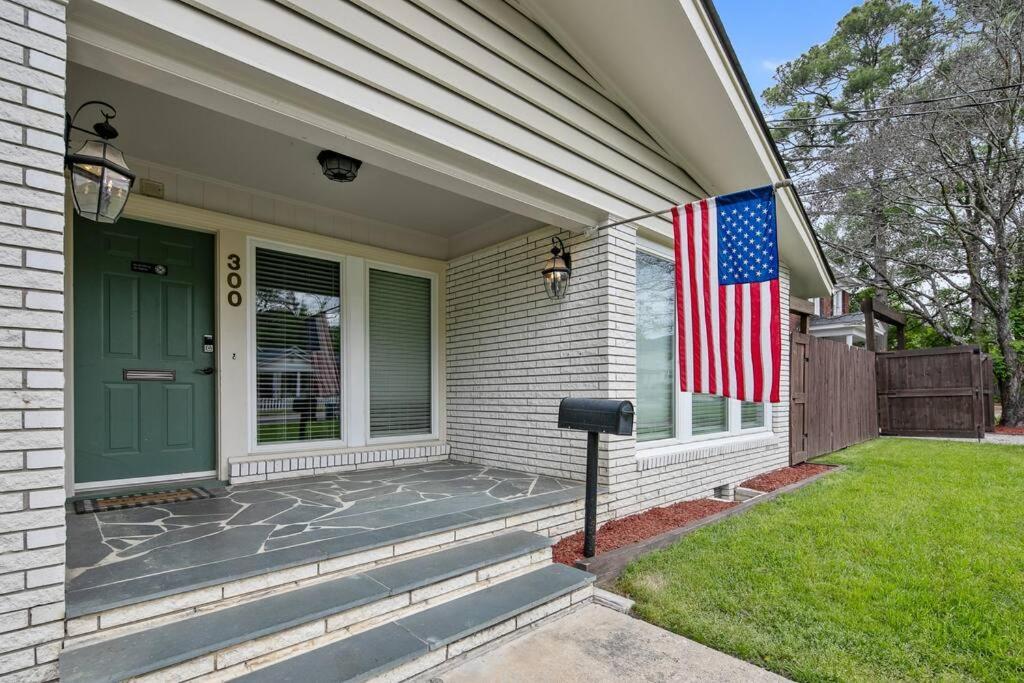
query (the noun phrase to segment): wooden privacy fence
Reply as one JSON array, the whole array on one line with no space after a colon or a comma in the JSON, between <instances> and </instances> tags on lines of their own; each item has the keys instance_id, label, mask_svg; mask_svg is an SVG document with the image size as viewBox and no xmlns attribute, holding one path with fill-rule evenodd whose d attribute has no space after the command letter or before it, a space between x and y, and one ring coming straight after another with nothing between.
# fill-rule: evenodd
<instances>
[{"instance_id":1,"label":"wooden privacy fence","mask_svg":"<svg viewBox=\"0 0 1024 683\"><path fill-rule=\"evenodd\" d=\"M814 337L794 331L791 342L790 461L795 464L878 436L878 414L876 408L876 366L875 353L839 342Z\"/></svg>"},{"instance_id":2,"label":"wooden privacy fence","mask_svg":"<svg viewBox=\"0 0 1024 683\"><path fill-rule=\"evenodd\" d=\"M952 347L881 352L876 355L879 426L882 434L909 436L983 437L985 432L994 430L992 360L976 346Z\"/></svg>"}]
</instances>

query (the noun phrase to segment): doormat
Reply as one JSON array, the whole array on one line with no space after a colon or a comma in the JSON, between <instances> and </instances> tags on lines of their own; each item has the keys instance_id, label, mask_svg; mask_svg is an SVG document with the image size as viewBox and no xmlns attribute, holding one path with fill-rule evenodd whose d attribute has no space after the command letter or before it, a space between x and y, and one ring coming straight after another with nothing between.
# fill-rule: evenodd
<instances>
[{"instance_id":1,"label":"doormat","mask_svg":"<svg viewBox=\"0 0 1024 683\"><path fill-rule=\"evenodd\" d=\"M74 502L74 507L77 514L95 513L130 508L214 498L215 494L203 487L191 487L171 490L104 497L82 499Z\"/></svg>"}]
</instances>

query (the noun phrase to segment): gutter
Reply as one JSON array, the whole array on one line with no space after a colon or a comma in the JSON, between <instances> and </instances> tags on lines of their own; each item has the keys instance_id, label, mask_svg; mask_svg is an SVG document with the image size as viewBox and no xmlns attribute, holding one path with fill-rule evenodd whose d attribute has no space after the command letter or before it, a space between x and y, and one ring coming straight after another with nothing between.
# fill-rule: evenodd
<instances>
[{"instance_id":1,"label":"gutter","mask_svg":"<svg viewBox=\"0 0 1024 683\"><path fill-rule=\"evenodd\" d=\"M730 65L733 71L737 76L744 94L747 98L758 123L769 144L771 151L783 173L785 179L792 180L785 162L779 152L767 123L759 106L756 97L747 79L720 17L714 5L712 0L699 0L710 18L714 29L723 46ZM796 203L802 216L806 223L811 234L815 245L824 264L832 285L836 285L836 279L794 183L791 187L797 199Z\"/></svg>"}]
</instances>

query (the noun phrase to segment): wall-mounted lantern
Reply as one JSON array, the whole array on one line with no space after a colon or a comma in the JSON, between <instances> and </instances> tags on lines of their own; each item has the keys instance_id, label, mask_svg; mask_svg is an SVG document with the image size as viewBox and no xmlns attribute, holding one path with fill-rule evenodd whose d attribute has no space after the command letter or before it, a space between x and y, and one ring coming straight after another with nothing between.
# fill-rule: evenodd
<instances>
[{"instance_id":1,"label":"wall-mounted lantern","mask_svg":"<svg viewBox=\"0 0 1024 683\"><path fill-rule=\"evenodd\" d=\"M113 223L118 220L126 204L135 176L128 168L121 151L107 141L117 137L118 133L109 120L116 117L116 110L109 103L94 100L84 103L71 115L66 114L65 138L66 149L70 149L70 132L74 130L99 136L100 140L89 140L74 154L66 153L65 162L70 171L73 197L76 210L82 216L101 223ZM99 106L104 120L94 124L91 131L73 125L80 111L91 105Z\"/></svg>"},{"instance_id":2,"label":"wall-mounted lantern","mask_svg":"<svg viewBox=\"0 0 1024 683\"><path fill-rule=\"evenodd\" d=\"M331 150L323 150L316 156L324 176L333 181L340 182L352 182L357 177L362 161Z\"/></svg>"},{"instance_id":3,"label":"wall-mounted lantern","mask_svg":"<svg viewBox=\"0 0 1024 683\"><path fill-rule=\"evenodd\" d=\"M552 241L551 257L547 260L542 274L544 281L545 292L549 298L555 300L563 298L568 290L572 271L571 256L560 238L553 236Z\"/></svg>"}]
</instances>

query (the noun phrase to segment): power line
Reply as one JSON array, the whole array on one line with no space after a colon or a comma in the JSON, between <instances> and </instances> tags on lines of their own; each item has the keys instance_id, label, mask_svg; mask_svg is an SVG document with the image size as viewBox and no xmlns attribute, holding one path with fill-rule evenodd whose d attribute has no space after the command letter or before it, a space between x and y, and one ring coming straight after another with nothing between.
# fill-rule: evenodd
<instances>
[{"instance_id":1,"label":"power line","mask_svg":"<svg viewBox=\"0 0 1024 683\"><path fill-rule=\"evenodd\" d=\"M848 114L867 114L921 104L927 104L965 97L975 94L1015 88L1024 86L1024 81L1013 84L973 90L958 94L909 101L903 103L872 108L854 109L821 113L813 116L784 118L768 120L769 124L811 120Z\"/></svg>"},{"instance_id":2,"label":"power line","mask_svg":"<svg viewBox=\"0 0 1024 683\"><path fill-rule=\"evenodd\" d=\"M914 112L905 112L893 114L888 116L865 119L857 119L844 121L813 123L807 123L803 125L789 126L769 126L773 130L797 130L807 127L821 128L828 127L837 127L883 121L898 118L944 113L949 111L1002 103L1017 99L1011 97L975 103L966 103L945 108Z\"/></svg>"},{"instance_id":3,"label":"power line","mask_svg":"<svg viewBox=\"0 0 1024 683\"><path fill-rule=\"evenodd\" d=\"M802 197L813 196L823 194L835 194L850 189L865 187L874 183L888 183L918 177L922 175L948 175L955 172L951 169L967 167L975 165L1002 162L1009 162L1024 159L1024 154L992 159L985 159L953 165L942 170L920 171L866 181L848 184L832 188L798 193Z\"/></svg>"}]
</instances>

